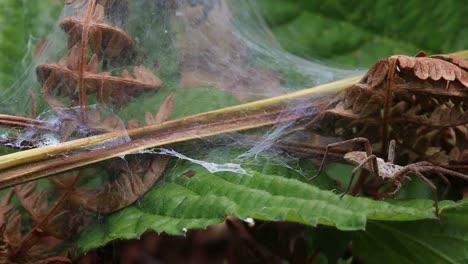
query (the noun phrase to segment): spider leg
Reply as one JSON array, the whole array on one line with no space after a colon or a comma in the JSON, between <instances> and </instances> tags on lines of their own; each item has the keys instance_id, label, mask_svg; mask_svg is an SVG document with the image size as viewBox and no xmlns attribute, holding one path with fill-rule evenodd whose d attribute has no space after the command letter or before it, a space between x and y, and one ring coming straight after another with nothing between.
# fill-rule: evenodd
<instances>
[{"instance_id":1,"label":"spider leg","mask_svg":"<svg viewBox=\"0 0 468 264\"><path fill-rule=\"evenodd\" d=\"M385 199L385 195L382 195L382 193L379 193L378 190L385 182L384 181L382 178L379 178L373 177L368 183L364 184L362 189L364 193L375 198L376 199Z\"/></svg>"},{"instance_id":2,"label":"spider leg","mask_svg":"<svg viewBox=\"0 0 468 264\"><path fill-rule=\"evenodd\" d=\"M414 167L410 167L410 171L415 175L425 182L427 184L428 184L433 191L435 203L435 213L437 217L438 219L439 217L439 213L438 200L437 189L435 185L428 179L423 175L421 173L418 169Z\"/></svg>"},{"instance_id":3,"label":"spider leg","mask_svg":"<svg viewBox=\"0 0 468 264\"><path fill-rule=\"evenodd\" d=\"M468 175L444 168L439 166L435 166L430 163L426 164L426 165L421 167L420 170L426 171L429 172L434 172L443 180L446 185L446 187L443 194L443 197L445 197L448 191L451 186L450 182L444 174L446 174L461 178L465 180L468 180Z\"/></svg>"},{"instance_id":4,"label":"spider leg","mask_svg":"<svg viewBox=\"0 0 468 264\"><path fill-rule=\"evenodd\" d=\"M349 192L351 186L356 173L369 162L372 160L376 160L377 157L375 155L371 155L367 157L364 160L352 170L352 173L349 182L345 191L345 192L340 195L340 199L341 198L346 194Z\"/></svg>"},{"instance_id":5,"label":"spider leg","mask_svg":"<svg viewBox=\"0 0 468 264\"><path fill-rule=\"evenodd\" d=\"M388 153L387 162L392 163L394 163L395 157L395 150L396 142L395 140L391 140L389 144Z\"/></svg>"},{"instance_id":6,"label":"spider leg","mask_svg":"<svg viewBox=\"0 0 468 264\"><path fill-rule=\"evenodd\" d=\"M356 196L365 186L365 184L366 180L370 173L368 170L361 170L360 174L358 178L351 191L351 195Z\"/></svg>"},{"instance_id":7,"label":"spider leg","mask_svg":"<svg viewBox=\"0 0 468 264\"><path fill-rule=\"evenodd\" d=\"M435 166L431 162L425 161L421 161L419 162L418 162L407 165L409 167L418 167L420 169L424 169L426 172L426 168L423 167L437 167Z\"/></svg>"},{"instance_id":8,"label":"spider leg","mask_svg":"<svg viewBox=\"0 0 468 264\"><path fill-rule=\"evenodd\" d=\"M395 173L391 179L392 184L395 186L395 189L392 189L388 190L382 194L382 197L387 198L387 197L391 197L397 194L401 189L403 185L402 183L402 179L412 179L405 175L411 171L412 167L408 166L404 167L399 171L400 172Z\"/></svg>"},{"instance_id":9,"label":"spider leg","mask_svg":"<svg viewBox=\"0 0 468 264\"><path fill-rule=\"evenodd\" d=\"M412 166L405 166L391 177L387 180L393 184L395 188L393 189L389 189L382 193L381 194L381 199L383 199L394 196L395 195L400 191L403 185L401 180L407 179L411 180L412 179L405 175L412 170Z\"/></svg>"},{"instance_id":10,"label":"spider leg","mask_svg":"<svg viewBox=\"0 0 468 264\"><path fill-rule=\"evenodd\" d=\"M461 178L461 179L468 180L468 175L455 171L451 170L438 166L430 165L432 166L428 166L425 168L423 169L427 169L429 171L434 171L449 175Z\"/></svg>"},{"instance_id":11,"label":"spider leg","mask_svg":"<svg viewBox=\"0 0 468 264\"><path fill-rule=\"evenodd\" d=\"M442 180L445 184L446 186L442 195L442 199L445 199L446 195L447 195L448 191L451 187L451 183L450 182L444 174L438 171L436 171L436 173Z\"/></svg>"},{"instance_id":12,"label":"spider leg","mask_svg":"<svg viewBox=\"0 0 468 264\"><path fill-rule=\"evenodd\" d=\"M323 170L324 166L325 163L328 157L329 150L330 148L348 144L353 143L360 143L364 144L367 156L371 156L372 154L372 149L369 140L366 138L361 137L357 137L357 138L352 139L334 143L327 145L323 158L319 167L319 169L315 175L308 180L311 181L320 175ZM377 161L375 160L376 161L372 163L372 168L371 168L373 172L377 171L376 169Z\"/></svg>"},{"instance_id":13,"label":"spider leg","mask_svg":"<svg viewBox=\"0 0 468 264\"><path fill-rule=\"evenodd\" d=\"M399 181L394 181L393 184L394 184L396 188L391 192L389 192L389 195L392 196L396 195L401 189L402 187L402 183Z\"/></svg>"}]
</instances>

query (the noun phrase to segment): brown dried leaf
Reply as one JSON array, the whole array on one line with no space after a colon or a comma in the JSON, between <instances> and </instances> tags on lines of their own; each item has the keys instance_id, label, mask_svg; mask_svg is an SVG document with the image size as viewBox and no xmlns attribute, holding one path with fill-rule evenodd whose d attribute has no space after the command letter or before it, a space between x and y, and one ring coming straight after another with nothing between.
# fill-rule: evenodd
<instances>
[{"instance_id":1,"label":"brown dried leaf","mask_svg":"<svg viewBox=\"0 0 468 264\"><path fill-rule=\"evenodd\" d=\"M75 9L79 9L83 7L87 2L87 0L79 0L78 4L77 2L76 5L74 7ZM77 0L66 0L65 3L66 5L70 5L74 3Z\"/></svg>"},{"instance_id":2,"label":"brown dried leaf","mask_svg":"<svg viewBox=\"0 0 468 264\"><path fill-rule=\"evenodd\" d=\"M144 84L146 84L150 86L158 87L162 86L162 82L159 78L155 76L151 70L147 68L142 65L138 65L140 66L135 66L133 70L135 76L135 80L136 80Z\"/></svg>"},{"instance_id":3,"label":"brown dried leaf","mask_svg":"<svg viewBox=\"0 0 468 264\"><path fill-rule=\"evenodd\" d=\"M172 92L163 102L151 123L145 123L148 125L161 123L169 119L170 115L173 111L175 100L175 96Z\"/></svg>"},{"instance_id":4,"label":"brown dried leaf","mask_svg":"<svg viewBox=\"0 0 468 264\"><path fill-rule=\"evenodd\" d=\"M152 114L150 113L152 112L145 112L145 117L144 119L146 124L154 124L155 122L155 120Z\"/></svg>"},{"instance_id":5,"label":"brown dried leaf","mask_svg":"<svg viewBox=\"0 0 468 264\"><path fill-rule=\"evenodd\" d=\"M125 78L131 79L133 78L131 74L129 73L127 69L124 69L121 74L122 77Z\"/></svg>"},{"instance_id":6,"label":"brown dried leaf","mask_svg":"<svg viewBox=\"0 0 468 264\"><path fill-rule=\"evenodd\" d=\"M67 69L75 71L79 69L80 54L80 50L79 45L75 45L71 50L70 54L66 57L65 56L64 61L66 64Z\"/></svg>"},{"instance_id":7,"label":"brown dried leaf","mask_svg":"<svg viewBox=\"0 0 468 264\"><path fill-rule=\"evenodd\" d=\"M377 86L383 83L383 82L387 76L388 68L389 70L389 64L387 59L381 59L370 68L367 74L363 77L363 81L360 81L366 83L373 87Z\"/></svg>"},{"instance_id":8,"label":"brown dried leaf","mask_svg":"<svg viewBox=\"0 0 468 264\"><path fill-rule=\"evenodd\" d=\"M128 123L127 128L130 129L138 128L139 126L139 122L138 118L133 118L129 120L128 119Z\"/></svg>"},{"instance_id":9,"label":"brown dried leaf","mask_svg":"<svg viewBox=\"0 0 468 264\"><path fill-rule=\"evenodd\" d=\"M104 6L100 4L97 4L95 7L94 12L91 18L95 23L103 23L104 21L104 14L105 14L104 10Z\"/></svg>"},{"instance_id":10,"label":"brown dried leaf","mask_svg":"<svg viewBox=\"0 0 468 264\"><path fill-rule=\"evenodd\" d=\"M98 98L104 105L109 97L118 106L128 101L131 97L136 96L147 90L158 90L163 84L161 80L153 74L151 70L143 66L135 66L134 71L135 79L125 69L122 73L122 77L112 76L110 72L103 72L97 73L98 65L97 58L94 54L90 60L84 78L84 85L86 89L86 94L98 93ZM36 70L39 81L44 85L41 92L44 97L48 96L51 97L50 93L60 84L59 96L65 97L69 96L74 97L79 76L74 69L70 69L58 63L53 64L41 64L37 66ZM74 51L63 62L70 66L75 66L76 59Z\"/></svg>"},{"instance_id":11,"label":"brown dried leaf","mask_svg":"<svg viewBox=\"0 0 468 264\"><path fill-rule=\"evenodd\" d=\"M449 55L441 54L439 55L433 55L429 57L447 61L461 68L466 71L468 71L468 60L466 60L462 58Z\"/></svg>"},{"instance_id":12,"label":"brown dried leaf","mask_svg":"<svg viewBox=\"0 0 468 264\"><path fill-rule=\"evenodd\" d=\"M9 192L4 195L0 201L0 227L6 225L7 223L7 214L13 207L13 206L9 204L11 200L11 198L13 194L13 190L10 190Z\"/></svg>"},{"instance_id":13,"label":"brown dried leaf","mask_svg":"<svg viewBox=\"0 0 468 264\"><path fill-rule=\"evenodd\" d=\"M20 213L15 211L7 217L7 220L5 232L4 231L3 237L4 241L7 241L11 248L12 247L16 247L20 244L22 235L21 236L22 222L22 217Z\"/></svg>"},{"instance_id":14,"label":"brown dried leaf","mask_svg":"<svg viewBox=\"0 0 468 264\"><path fill-rule=\"evenodd\" d=\"M44 217L48 212L49 206L48 201L48 197L46 192L42 190L36 190L37 182L32 182L16 186L15 187L15 192L22 205L29 215L33 223L39 223Z\"/></svg>"},{"instance_id":15,"label":"brown dried leaf","mask_svg":"<svg viewBox=\"0 0 468 264\"><path fill-rule=\"evenodd\" d=\"M120 174L117 179L100 188L95 188L81 187L69 198L76 204L82 206L86 209L101 213L110 213L126 207L135 201L149 190L164 172L169 160L168 156L159 156L148 161L144 161L141 157L128 163L127 171ZM142 167L142 163L146 163L148 167Z\"/></svg>"},{"instance_id":16,"label":"brown dried leaf","mask_svg":"<svg viewBox=\"0 0 468 264\"><path fill-rule=\"evenodd\" d=\"M24 246L25 240L26 237L22 237L22 215L18 212L14 212L8 215L7 214L12 207L9 203L13 193L13 189L4 196L0 202L0 263L43 263L39 260L50 259L51 248L52 249L63 241L50 237L39 237L26 241L32 244L29 246ZM68 258L57 256L55 259L70 262Z\"/></svg>"},{"instance_id":17,"label":"brown dried leaf","mask_svg":"<svg viewBox=\"0 0 468 264\"><path fill-rule=\"evenodd\" d=\"M97 29L98 28L91 28L89 32L89 44L93 53L97 53L101 51L101 49L103 37L102 31ZM70 38L72 38L71 34L70 33Z\"/></svg>"},{"instance_id":18,"label":"brown dried leaf","mask_svg":"<svg viewBox=\"0 0 468 264\"><path fill-rule=\"evenodd\" d=\"M94 53L91 58L87 66L87 71L93 73L98 73L99 63L98 59L97 54Z\"/></svg>"},{"instance_id":19,"label":"brown dried leaf","mask_svg":"<svg viewBox=\"0 0 468 264\"><path fill-rule=\"evenodd\" d=\"M88 120L86 126L95 131L89 131L92 132L97 133L110 132L115 131L124 130L125 128L124 124L121 119L116 116L117 115L111 114L106 115L98 108L88 108ZM79 123L78 119L74 122Z\"/></svg>"},{"instance_id":20,"label":"brown dried leaf","mask_svg":"<svg viewBox=\"0 0 468 264\"><path fill-rule=\"evenodd\" d=\"M401 68L406 69L412 69L416 77L422 80L431 79L436 81L441 79L441 78L447 81L452 81L456 80L460 82L464 87L468 88L468 76L467 72L456 64L443 60L439 54L439 58L433 57L412 57L400 55L389 57L397 59ZM461 63L459 59L457 62Z\"/></svg>"},{"instance_id":21,"label":"brown dried leaf","mask_svg":"<svg viewBox=\"0 0 468 264\"><path fill-rule=\"evenodd\" d=\"M382 85L387 77L387 73L389 70L389 60L397 60L399 69L406 70L411 70L414 75L414 77L420 80L429 80L437 81L442 79L446 81L454 81L456 80L466 88L468 88L468 73L467 75L468 62L460 58L446 55L436 55L428 57L413 57L402 55L395 55L388 58L380 60L371 67L368 72L360 82L368 84L373 88ZM407 76L402 77L407 81L411 81Z\"/></svg>"},{"instance_id":22,"label":"brown dried leaf","mask_svg":"<svg viewBox=\"0 0 468 264\"><path fill-rule=\"evenodd\" d=\"M102 49L106 54L107 56L114 57L121 55L122 51L126 50L127 51L133 49L133 41L129 35L124 31L116 27L110 25L104 21L105 9L102 3L97 3L94 9L94 11L90 18L88 38L87 42L90 44L93 53L99 53ZM60 23L60 27L69 35L69 48L81 41L85 16L72 15L66 18Z\"/></svg>"},{"instance_id":23,"label":"brown dried leaf","mask_svg":"<svg viewBox=\"0 0 468 264\"><path fill-rule=\"evenodd\" d=\"M311 121L307 128L319 134L326 136L337 136L346 139L357 137L365 137L374 142L382 142L385 126L390 131L386 138L396 139L407 151L403 150L404 155L408 155L404 162L412 162L418 160L426 160L430 155L428 150L440 147L440 152L449 153L455 153L455 148L463 149L449 142L456 142L457 133L448 133L456 127L468 127L468 107L465 103L468 99L467 73L464 69L466 61L453 57L441 55L434 57L412 57L401 55L396 55L389 58L380 60L371 67L361 82L345 90ZM398 64L392 82L388 75L392 60L397 60ZM385 102L390 102L389 111L384 109ZM384 126L384 111L388 111ZM389 89L391 98L387 98Z\"/></svg>"},{"instance_id":24,"label":"brown dried leaf","mask_svg":"<svg viewBox=\"0 0 468 264\"><path fill-rule=\"evenodd\" d=\"M103 213L110 213L125 207L131 204L148 191L162 175L169 161L169 156L158 155L155 157L143 157L139 156L134 159L130 157L131 161L126 161L116 160L108 167L112 168L112 172L121 171L119 177L100 188L95 188L81 187L71 194L70 199L76 204L92 211ZM173 110L175 96L171 93L161 105L157 113L154 117L148 112L144 118L148 125L160 123L168 119ZM129 126L138 126L138 119L129 120ZM65 186L65 183L58 183L57 186ZM61 177L55 180L60 181Z\"/></svg>"},{"instance_id":25,"label":"brown dried leaf","mask_svg":"<svg viewBox=\"0 0 468 264\"><path fill-rule=\"evenodd\" d=\"M112 34L109 40L107 41L106 46L104 52L107 56L112 57L116 57L120 55L125 47L126 46L122 44L125 43L125 37L127 37L120 34Z\"/></svg>"},{"instance_id":26,"label":"brown dried leaf","mask_svg":"<svg viewBox=\"0 0 468 264\"><path fill-rule=\"evenodd\" d=\"M22 205L28 214L32 222L31 226L39 226L42 232L41 236L47 235L51 235L57 238L66 238L73 234L80 225L78 224L82 222L82 211L78 208L71 208L66 204L60 204L59 207L53 207L49 205L48 196L44 190L37 190L37 181L24 184L15 186L15 192ZM50 215L52 207L55 211ZM47 218L46 222L43 221Z\"/></svg>"},{"instance_id":27,"label":"brown dried leaf","mask_svg":"<svg viewBox=\"0 0 468 264\"><path fill-rule=\"evenodd\" d=\"M72 27L67 33L69 36L67 45L69 49L79 44L79 42L82 36L82 27L80 27L74 26L76 27Z\"/></svg>"}]
</instances>

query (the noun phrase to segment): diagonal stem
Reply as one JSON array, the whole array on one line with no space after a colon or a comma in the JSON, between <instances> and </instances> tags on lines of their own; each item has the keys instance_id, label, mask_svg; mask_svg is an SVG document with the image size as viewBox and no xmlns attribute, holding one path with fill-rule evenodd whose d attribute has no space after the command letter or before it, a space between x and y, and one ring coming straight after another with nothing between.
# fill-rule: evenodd
<instances>
[{"instance_id":1,"label":"diagonal stem","mask_svg":"<svg viewBox=\"0 0 468 264\"><path fill-rule=\"evenodd\" d=\"M21 252L25 252L31 248L37 241L38 236L44 229L49 223L52 218L67 200L68 198L75 189L75 188L82 176L82 171L80 171L75 177L72 183L68 185L65 191L58 199L54 206L50 210L44 218L25 235L18 246L14 251L12 255L13 259L16 256Z\"/></svg>"},{"instance_id":2,"label":"diagonal stem","mask_svg":"<svg viewBox=\"0 0 468 264\"><path fill-rule=\"evenodd\" d=\"M360 76L339 81L285 95L190 116L179 119L126 131L118 131L44 147L5 155L0 157L0 188L11 186L90 164L140 151L145 149L217 135L233 132L248 130L311 117L319 111L316 107L318 98L323 98L324 94L335 93L357 82ZM131 141L113 146L102 148L95 148L91 152L92 146L124 136L130 136Z\"/></svg>"},{"instance_id":3,"label":"diagonal stem","mask_svg":"<svg viewBox=\"0 0 468 264\"><path fill-rule=\"evenodd\" d=\"M87 64L87 46L89 30L92 15L94 11L96 4L96 0L90 0L88 6L86 14L83 25L81 37L80 48L79 76L78 81L79 99L80 109L81 109L80 113L83 123L86 123L87 119L86 102L86 92L84 80L85 80L85 75Z\"/></svg>"},{"instance_id":4,"label":"diagonal stem","mask_svg":"<svg viewBox=\"0 0 468 264\"><path fill-rule=\"evenodd\" d=\"M382 136L382 147L381 151L384 157L388 154L387 149L389 137L389 126L391 111L392 95L394 87L394 80L397 61L397 58L391 56L389 68L387 75L385 95L384 109L383 113Z\"/></svg>"},{"instance_id":5,"label":"diagonal stem","mask_svg":"<svg viewBox=\"0 0 468 264\"><path fill-rule=\"evenodd\" d=\"M36 149L28 150L7 155L0 156L0 189L87 165L136 152L145 149L217 135L274 125L284 122L308 118L315 113L312 109L317 106L317 100L327 94L336 93L356 83L363 76L357 76L280 96L226 108L208 112L141 128L108 133ZM86 150L95 145L124 136L130 136L132 141L122 144L92 151ZM468 58L468 51L462 51L451 55ZM300 109L291 109L288 113L287 107L306 106Z\"/></svg>"}]
</instances>

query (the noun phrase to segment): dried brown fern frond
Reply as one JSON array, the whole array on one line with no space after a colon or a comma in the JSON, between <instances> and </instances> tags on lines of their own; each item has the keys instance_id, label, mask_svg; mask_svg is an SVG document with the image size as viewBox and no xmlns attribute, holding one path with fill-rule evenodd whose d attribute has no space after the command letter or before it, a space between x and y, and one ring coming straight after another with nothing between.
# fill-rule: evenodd
<instances>
[{"instance_id":1,"label":"dried brown fern frond","mask_svg":"<svg viewBox=\"0 0 468 264\"><path fill-rule=\"evenodd\" d=\"M86 22L88 22L89 32L87 41L93 53L98 54L102 52L107 56L114 57L127 53L134 48L134 43L130 36L124 31L105 22L104 18L105 14L105 8L102 4L98 3L95 8L90 20L86 21L82 14L79 13L65 18L60 24L60 26L68 35L68 48L71 48L80 42L82 38L83 26L84 28Z\"/></svg>"},{"instance_id":2,"label":"dried brown fern frond","mask_svg":"<svg viewBox=\"0 0 468 264\"><path fill-rule=\"evenodd\" d=\"M75 4L74 8L77 9L82 8L87 2L87 0L79 0L78 3ZM76 2L76 0L66 0L63 4L70 5Z\"/></svg>"},{"instance_id":3,"label":"dried brown fern frond","mask_svg":"<svg viewBox=\"0 0 468 264\"><path fill-rule=\"evenodd\" d=\"M467 60L447 55L438 55L427 57L420 57L424 54L418 54L417 58L401 55L396 55L379 61L373 65L359 83L345 90L327 106L325 110L315 117L307 127L320 134L348 139L356 137L365 137L378 144L385 150L389 139L396 139L398 143L407 150L401 153L412 153L406 162L411 162L415 160L425 160L432 155L432 150L437 147L440 152L446 153L463 152L464 145L455 137L455 133L448 133L454 130L466 130L468 123L468 85Z\"/></svg>"},{"instance_id":4,"label":"dried brown fern frond","mask_svg":"<svg viewBox=\"0 0 468 264\"><path fill-rule=\"evenodd\" d=\"M106 105L109 97L115 105L119 106L128 101L131 97L136 96L147 90L158 90L162 85L162 81L157 77L148 69L142 65L133 67L133 76L126 70L122 71L121 76L112 76L110 72L98 72L98 59L96 54L94 54L87 65L84 77L84 83L86 94L97 94L101 104ZM52 95L52 91L58 87L58 96L63 97L70 97L72 104L76 101L76 87L80 77L78 73L79 60L79 47L75 47L69 55L57 63L49 64L42 64L37 66L36 70L38 78L43 87L41 91L42 95L46 98L56 98ZM49 100L54 106L58 102Z\"/></svg>"},{"instance_id":5,"label":"dried brown fern frond","mask_svg":"<svg viewBox=\"0 0 468 264\"><path fill-rule=\"evenodd\" d=\"M61 243L63 240L44 234L41 229L35 229L34 233L30 232L25 235L22 234L22 217L20 213L16 211L9 213L13 207L13 206L9 204L14 191L12 189L10 192L3 196L0 202L0 263L49 263L53 262L60 263L71 263L70 259L64 256L58 255L50 255L51 250ZM31 209L35 213L39 213L39 209ZM33 234L33 239L27 237ZM32 198L30 202L35 203ZM41 195L36 196L32 195L39 198ZM34 215L30 215L30 217L34 217Z\"/></svg>"},{"instance_id":6,"label":"dried brown fern frond","mask_svg":"<svg viewBox=\"0 0 468 264\"><path fill-rule=\"evenodd\" d=\"M163 155L143 156L139 155L138 157L126 157L126 162L119 159L113 160L106 164L106 168L109 174L120 174L113 180L101 187L80 187L75 189L69 196L69 200L78 206L83 207L89 210L101 213L111 213L127 206L134 202L151 188L164 172L169 161L169 157ZM172 111L174 104L174 95L170 94L164 101L155 115L147 112L145 116L145 121L147 125L160 123L167 120ZM50 178L59 190L64 186L67 186L72 179L72 175L68 174L57 177ZM137 121L134 120L130 122L133 126L138 125Z\"/></svg>"},{"instance_id":7,"label":"dried brown fern frond","mask_svg":"<svg viewBox=\"0 0 468 264\"><path fill-rule=\"evenodd\" d=\"M59 239L65 239L76 233L77 229L82 225L84 220L83 215L83 211L78 207L70 206L58 199L57 200L58 205L51 205L49 201L47 192L38 188L37 187L37 182L32 182L26 184L15 186L15 192L23 207L29 215L32 225L35 226L40 225L41 235L49 235ZM41 223L46 219L47 223ZM55 212L51 213L52 208ZM69 188L70 184L65 187ZM76 177L74 174L73 179Z\"/></svg>"},{"instance_id":8,"label":"dried brown fern frond","mask_svg":"<svg viewBox=\"0 0 468 264\"><path fill-rule=\"evenodd\" d=\"M412 57L404 55L395 55L388 58L379 60L376 64L374 64L363 79L364 82L372 87L376 87L383 83L386 78L390 68L390 64L392 60L396 60L396 64L399 69L399 75L406 77L405 80L412 79L440 81L438 80L452 81L457 81L466 88L468 88L468 80L467 69L462 67L467 65L466 60L447 55L438 55L427 57Z\"/></svg>"},{"instance_id":9,"label":"dried brown fern frond","mask_svg":"<svg viewBox=\"0 0 468 264\"><path fill-rule=\"evenodd\" d=\"M60 27L68 34L68 48L71 49L70 54L58 62L38 65L36 69L39 80L43 86L41 91L42 95L51 107L69 107L79 105L81 109L81 122L86 124L87 112L87 95L96 94L100 104L106 106L111 100L115 107L119 107L127 102L133 97L140 95L144 91L159 89L162 85L162 81L154 75L152 71L142 65L135 65L132 70L133 74L125 69L120 73L112 73L108 70L116 60L107 61L106 58L129 58L136 52L132 38L123 30L110 24L106 20L106 12L113 6L105 0L92 0L88 1L79 1L75 6L77 12L61 20ZM65 4L74 4L76 1L66 1ZM88 54L88 46L91 51L91 55ZM68 101L59 99L66 97ZM80 8L87 4L86 8ZM118 6L127 5L123 3ZM104 59L106 62L100 63Z\"/></svg>"}]
</instances>

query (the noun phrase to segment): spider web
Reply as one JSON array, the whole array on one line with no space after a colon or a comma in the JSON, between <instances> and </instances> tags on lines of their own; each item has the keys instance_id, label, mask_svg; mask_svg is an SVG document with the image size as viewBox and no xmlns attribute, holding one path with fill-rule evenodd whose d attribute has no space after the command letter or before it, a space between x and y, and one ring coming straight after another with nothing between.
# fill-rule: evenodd
<instances>
[{"instance_id":1,"label":"spider web","mask_svg":"<svg viewBox=\"0 0 468 264\"><path fill-rule=\"evenodd\" d=\"M98 112L101 117L95 123L103 123L110 118L114 120L112 130L125 130L136 119L141 127L145 123L145 111L155 112L169 94L175 94L175 105L169 119L175 119L225 107L286 94L295 91L355 75L356 71L344 70L327 66L320 62L303 59L283 50L264 21L254 0L212 0L162 1L143 0L139 1L110 1L104 19L106 24L120 29L130 36L134 45L133 53L115 57L99 54L99 67L114 76L123 76L123 71L142 64L164 83L161 88L144 92L126 99L125 103L117 103L110 98L106 105L101 104L97 91L86 96L88 115ZM276 148L275 143L282 133L296 124L295 120L247 133L232 133L152 151L141 151L133 155L163 154L186 160L205 167L211 172L228 170L246 173L241 166L262 163L265 156L272 162L285 168L301 171L298 167L290 164L298 164L298 159ZM59 98L64 107L54 106L44 98L43 87L38 81L38 65L58 62L71 53L71 47L67 46L67 34L58 26L49 36L41 52L14 85L1 93L0 113L37 119L56 131L62 131L66 120L79 121L82 109L69 98L77 97L78 90L73 91L69 97ZM98 129L86 130L83 123L73 125L69 136L64 138L63 132L46 132L32 128L21 129L1 128L1 139L8 142L7 147L22 148L26 146L34 148L104 133ZM237 158L229 161L218 160L212 156L204 156L199 154L214 146L242 149ZM127 134L116 140L107 141L87 149L91 151L110 147L131 141ZM72 5L67 5L58 20L62 21L72 15L79 15L86 12L87 5L77 9ZM302 111L296 102L283 107L285 113ZM128 88L110 85L110 90L119 92ZM37 117L32 116L32 105L36 105ZM58 87L54 87L53 95L59 97ZM88 49L88 60L92 55L92 50ZM57 86L64 86L64 80ZM31 90L34 96L27 96Z\"/></svg>"}]
</instances>

